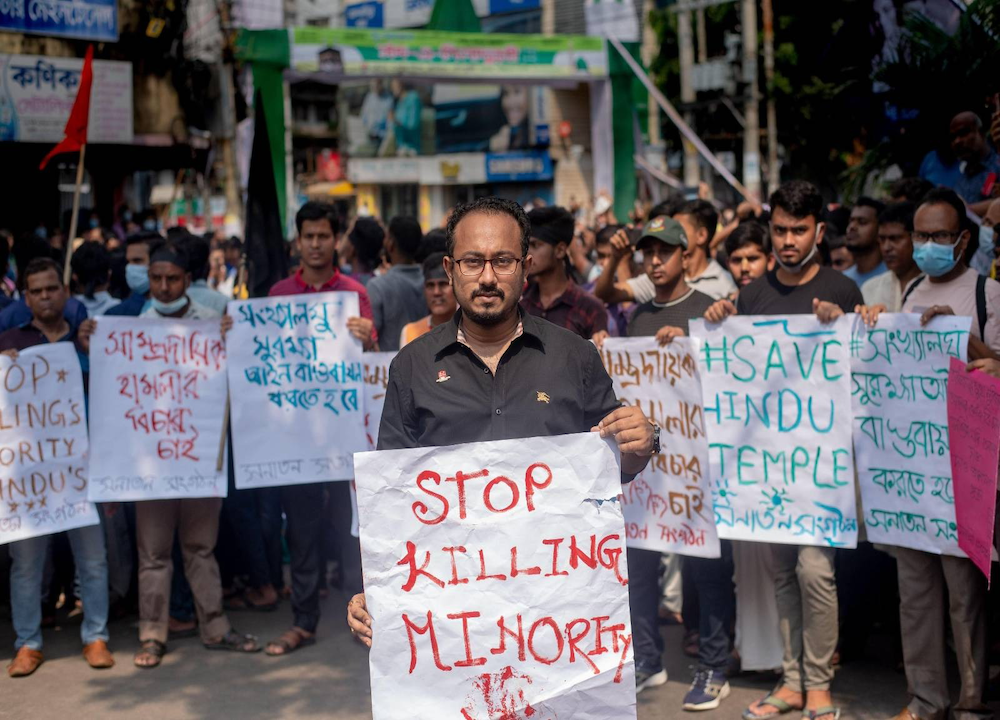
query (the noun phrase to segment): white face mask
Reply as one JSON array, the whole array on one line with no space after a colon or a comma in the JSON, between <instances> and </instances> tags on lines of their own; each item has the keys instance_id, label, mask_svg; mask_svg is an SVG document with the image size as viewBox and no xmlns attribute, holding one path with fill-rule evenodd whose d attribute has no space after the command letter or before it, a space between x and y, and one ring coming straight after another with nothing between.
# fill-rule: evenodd
<instances>
[{"instance_id":1,"label":"white face mask","mask_svg":"<svg viewBox=\"0 0 1000 720\"><path fill-rule=\"evenodd\" d=\"M811 261L817 253L817 247L815 243L809 253L800 262L793 264L788 264L782 261L776 252L771 252L776 262L782 269L791 274L796 275L800 274L803 270Z\"/></svg>"},{"instance_id":2,"label":"white face mask","mask_svg":"<svg viewBox=\"0 0 1000 720\"><path fill-rule=\"evenodd\" d=\"M992 252L995 246L995 231L994 227L990 226L981 225L979 229L979 246L981 250L988 249Z\"/></svg>"}]
</instances>

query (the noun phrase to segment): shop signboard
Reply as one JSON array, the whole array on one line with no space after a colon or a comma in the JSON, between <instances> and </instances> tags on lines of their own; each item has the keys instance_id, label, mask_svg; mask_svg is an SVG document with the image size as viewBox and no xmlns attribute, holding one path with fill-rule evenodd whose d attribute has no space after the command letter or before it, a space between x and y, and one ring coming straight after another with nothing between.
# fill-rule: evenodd
<instances>
[{"instance_id":1,"label":"shop signboard","mask_svg":"<svg viewBox=\"0 0 1000 720\"><path fill-rule=\"evenodd\" d=\"M0 0L0 30L33 34L65 37L99 41L117 42L119 38L117 0Z\"/></svg>"}]
</instances>

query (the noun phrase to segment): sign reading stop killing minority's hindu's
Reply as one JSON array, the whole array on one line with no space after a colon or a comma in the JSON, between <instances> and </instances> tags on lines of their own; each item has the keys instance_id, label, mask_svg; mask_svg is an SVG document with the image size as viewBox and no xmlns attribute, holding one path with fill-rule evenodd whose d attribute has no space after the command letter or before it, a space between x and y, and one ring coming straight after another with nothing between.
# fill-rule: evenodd
<instances>
[{"instance_id":1,"label":"sign reading stop killing minority's hindu's","mask_svg":"<svg viewBox=\"0 0 1000 720\"><path fill-rule=\"evenodd\" d=\"M480 720L503 718L614 720L635 718L635 681L628 599L624 525L620 499L620 463L615 447L594 433L364 453L355 455L365 590L375 630L370 660L374 720L433 718Z\"/></svg>"}]
</instances>

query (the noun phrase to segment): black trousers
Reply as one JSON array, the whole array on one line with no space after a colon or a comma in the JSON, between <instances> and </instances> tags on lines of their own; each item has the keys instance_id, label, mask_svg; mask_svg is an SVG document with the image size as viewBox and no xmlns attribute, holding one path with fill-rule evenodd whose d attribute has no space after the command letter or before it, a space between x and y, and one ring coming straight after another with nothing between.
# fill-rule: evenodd
<instances>
[{"instance_id":1,"label":"black trousers","mask_svg":"<svg viewBox=\"0 0 1000 720\"><path fill-rule=\"evenodd\" d=\"M628 587L635 662L636 669L655 673L662 670L662 657L664 645L659 629L658 609L660 598L659 580L660 560L661 552L631 548L627 548L627 556L629 579Z\"/></svg>"}]
</instances>

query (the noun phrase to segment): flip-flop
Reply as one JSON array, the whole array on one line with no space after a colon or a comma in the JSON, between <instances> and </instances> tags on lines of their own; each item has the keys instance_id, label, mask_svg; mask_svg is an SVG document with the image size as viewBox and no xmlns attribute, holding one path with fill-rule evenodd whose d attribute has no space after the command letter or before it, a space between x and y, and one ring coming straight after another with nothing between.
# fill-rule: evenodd
<instances>
[{"instance_id":1,"label":"flip-flop","mask_svg":"<svg viewBox=\"0 0 1000 720\"><path fill-rule=\"evenodd\" d=\"M225 609L233 611L271 612L276 610L278 606L278 602L267 604L257 604L251 601L247 596L246 591L232 595L224 604Z\"/></svg>"},{"instance_id":2,"label":"flip-flop","mask_svg":"<svg viewBox=\"0 0 1000 720\"><path fill-rule=\"evenodd\" d=\"M816 720L826 715L833 715L833 720L840 720L841 709L833 706L823 706L823 707L812 709L807 709L803 711L802 720Z\"/></svg>"},{"instance_id":3,"label":"flip-flop","mask_svg":"<svg viewBox=\"0 0 1000 720\"><path fill-rule=\"evenodd\" d=\"M159 666L167 650L166 645L158 640L150 639L141 642L140 651L134 656L134 664L138 667L144 669L151 669ZM147 655L154 658L155 662L148 664L141 664L137 661L139 656Z\"/></svg>"},{"instance_id":4,"label":"flip-flop","mask_svg":"<svg viewBox=\"0 0 1000 720\"><path fill-rule=\"evenodd\" d=\"M757 703L758 706L765 705L769 705L777 709L776 711L762 714L754 713L749 707L745 709L742 715L743 720L769 720L794 711L801 711L803 708L797 708L784 701L770 693ZM804 715L802 716L808 720L814 720L808 718Z\"/></svg>"},{"instance_id":5,"label":"flip-flop","mask_svg":"<svg viewBox=\"0 0 1000 720\"><path fill-rule=\"evenodd\" d=\"M211 650L221 650L245 653L253 653L258 652L262 649L256 637L252 635L242 635L232 630L230 630L216 642L204 643L205 648Z\"/></svg>"},{"instance_id":6,"label":"flip-flop","mask_svg":"<svg viewBox=\"0 0 1000 720\"><path fill-rule=\"evenodd\" d=\"M311 636L306 636L295 630L289 630L284 633L277 639L268 643L265 648L265 652L268 656L277 657L288 655L302 648L315 644L316 640L315 634ZM271 652L271 646L280 648L280 652ZM293 636L298 639L295 643L289 639Z\"/></svg>"}]
</instances>

